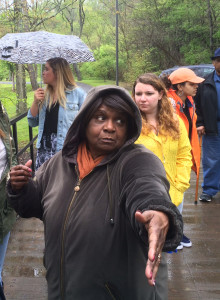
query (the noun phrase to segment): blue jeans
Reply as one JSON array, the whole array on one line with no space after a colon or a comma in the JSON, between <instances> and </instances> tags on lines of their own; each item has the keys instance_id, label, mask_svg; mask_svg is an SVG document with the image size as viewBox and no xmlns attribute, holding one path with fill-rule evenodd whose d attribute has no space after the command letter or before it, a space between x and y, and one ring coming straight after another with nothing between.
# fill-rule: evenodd
<instances>
[{"instance_id":1,"label":"blue jeans","mask_svg":"<svg viewBox=\"0 0 220 300\"><path fill-rule=\"evenodd\" d=\"M203 137L202 150L202 154L203 176L203 182L202 184L203 192L208 195L213 196L218 193L219 190L220 192L220 122L218 122L218 136L208 136L204 135Z\"/></svg>"},{"instance_id":2,"label":"blue jeans","mask_svg":"<svg viewBox=\"0 0 220 300\"><path fill-rule=\"evenodd\" d=\"M5 257L7 249L9 239L10 235L10 231L3 239L3 243L1 244L0 245L0 284L2 284L2 271Z\"/></svg>"}]
</instances>

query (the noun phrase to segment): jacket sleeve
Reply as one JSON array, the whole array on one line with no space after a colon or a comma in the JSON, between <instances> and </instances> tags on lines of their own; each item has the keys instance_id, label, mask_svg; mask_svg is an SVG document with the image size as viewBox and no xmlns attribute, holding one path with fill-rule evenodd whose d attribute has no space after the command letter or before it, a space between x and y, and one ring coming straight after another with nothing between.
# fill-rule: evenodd
<instances>
[{"instance_id":1,"label":"jacket sleeve","mask_svg":"<svg viewBox=\"0 0 220 300\"><path fill-rule=\"evenodd\" d=\"M45 175L45 170L47 166L49 160L43 164L38 170L35 177L34 178L29 180L28 184L26 185L17 193L14 192L11 187L10 180L8 181L7 188L8 195L9 201L10 204L19 215L24 218L36 217L37 218L42 219L43 215L42 199L43 191L43 186L47 180L44 175Z\"/></svg>"},{"instance_id":2,"label":"jacket sleeve","mask_svg":"<svg viewBox=\"0 0 220 300\"><path fill-rule=\"evenodd\" d=\"M196 125L197 127L204 126L204 121L201 105L202 90L202 86L204 85L200 84L199 84L197 92L195 97L194 98L194 102L195 102L197 118Z\"/></svg>"},{"instance_id":3,"label":"jacket sleeve","mask_svg":"<svg viewBox=\"0 0 220 300\"><path fill-rule=\"evenodd\" d=\"M178 145L177 160L176 165L176 169L175 188L179 190L179 191L183 193L189 188L190 184L189 185L191 171L192 163L191 147L188 136L187 131L183 122L179 117L180 133L180 135Z\"/></svg>"},{"instance_id":4,"label":"jacket sleeve","mask_svg":"<svg viewBox=\"0 0 220 300\"><path fill-rule=\"evenodd\" d=\"M150 151L146 152L142 147L143 151L135 154L135 152L129 155L129 160L126 159L122 164L121 177L121 185L122 187L120 201L131 224L131 225L138 235L141 236L142 240L148 245L148 240L147 233L144 227L137 222L135 218L135 213L138 209L139 211L154 210L161 211L167 214L169 218L169 229L164 247L164 251L176 249L182 237L183 224L181 215L176 207L171 201L169 194L169 184L166 178L166 174L163 166L160 160Z\"/></svg>"},{"instance_id":5,"label":"jacket sleeve","mask_svg":"<svg viewBox=\"0 0 220 300\"><path fill-rule=\"evenodd\" d=\"M79 109L80 109L85 99L87 94L86 93L83 89L79 88Z\"/></svg>"},{"instance_id":6,"label":"jacket sleeve","mask_svg":"<svg viewBox=\"0 0 220 300\"><path fill-rule=\"evenodd\" d=\"M30 109L28 111L27 117L29 126L31 127L35 127L39 125L39 114L35 117L32 116Z\"/></svg>"},{"instance_id":7,"label":"jacket sleeve","mask_svg":"<svg viewBox=\"0 0 220 300\"><path fill-rule=\"evenodd\" d=\"M11 154L9 166L9 169L14 166L16 166L18 163L16 152L14 140L12 136L12 133L10 125L10 121L6 111L5 112L5 118L8 125L9 130L8 130L7 134L9 135L10 145Z\"/></svg>"}]
</instances>

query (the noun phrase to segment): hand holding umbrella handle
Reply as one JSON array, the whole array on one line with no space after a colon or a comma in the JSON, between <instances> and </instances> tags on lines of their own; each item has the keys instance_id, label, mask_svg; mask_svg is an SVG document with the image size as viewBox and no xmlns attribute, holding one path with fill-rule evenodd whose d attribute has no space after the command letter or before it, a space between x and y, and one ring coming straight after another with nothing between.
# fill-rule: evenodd
<instances>
[{"instance_id":1,"label":"hand holding umbrella handle","mask_svg":"<svg viewBox=\"0 0 220 300\"><path fill-rule=\"evenodd\" d=\"M39 88L35 91L34 96L34 100L35 104L39 105L40 104L44 101L45 97L45 93L43 88Z\"/></svg>"},{"instance_id":2,"label":"hand holding umbrella handle","mask_svg":"<svg viewBox=\"0 0 220 300\"><path fill-rule=\"evenodd\" d=\"M36 117L38 115L39 111L39 107L44 100L45 98L45 94L44 89L40 88L39 88L35 91L34 96L34 100L30 108L30 111L33 117Z\"/></svg>"}]
</instances>

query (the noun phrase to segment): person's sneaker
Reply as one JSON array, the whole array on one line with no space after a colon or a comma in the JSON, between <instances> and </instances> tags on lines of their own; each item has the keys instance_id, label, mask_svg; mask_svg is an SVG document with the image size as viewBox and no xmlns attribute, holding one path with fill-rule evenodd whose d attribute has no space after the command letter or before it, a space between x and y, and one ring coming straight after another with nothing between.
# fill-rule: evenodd
<instances>
[{"instance_id":1,"label":"person's sneaker","mask_svg":"<svg viewBox=\"0 0 220 300\"><path fill-rule=\"evenodd\" d=\"M178 250L182 250L183 248L183 246L180 242L179 247L178 245L176 249Z\"/></svg>"},{"instance_id":2,"label":"person's sneaker","mask_svg":"<svg viewBox=\"0 0 220 300\"><path fill-rule=\"evenodd\" d=\"M181 245L185 247L191 247L192 245L192 243L188 237L186 237L183 233L182 242L181 240Z\"/></svg>"},{"instance_id":3,"label":"person's sneaker","mask_svg":"<svg viewBox=\"0 0 220 300\"><path fill-rule=\"evenodd\" d=\"M211 202L212 198L213 197L207 194L203 193L202 193L199 198L200 201L205 202Z\"/></svg>"}]
</instances>

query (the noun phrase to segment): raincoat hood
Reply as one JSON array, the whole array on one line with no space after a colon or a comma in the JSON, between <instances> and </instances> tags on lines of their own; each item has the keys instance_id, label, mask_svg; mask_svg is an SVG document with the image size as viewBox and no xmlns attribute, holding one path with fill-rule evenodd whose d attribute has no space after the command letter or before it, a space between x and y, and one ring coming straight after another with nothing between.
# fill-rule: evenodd
<instances>
[{"instance_id":1,"label":"raincoat hood","mask_svg":"<svg viewBox=\"0 0 220 300\"><path fill-rule=\"evenodd\" d=\"M73 162L73 157L77 152L78 146L82 140L81 134L85 119L84 118L92 106L98 99L104 95L110 94L116 94L122 98L132 109L134 113L134 121L136 126L133 134L117 152L118 153L125 147L135 142L141 133L142 123L141 115L137 106L131 97L128 91L124 88L112 85L107 85L103 86L93 87L89 92L79 112L69 130L66 137L63 148L62 153L63 157L69 162Z\"/></svg>"}]
</instances>

